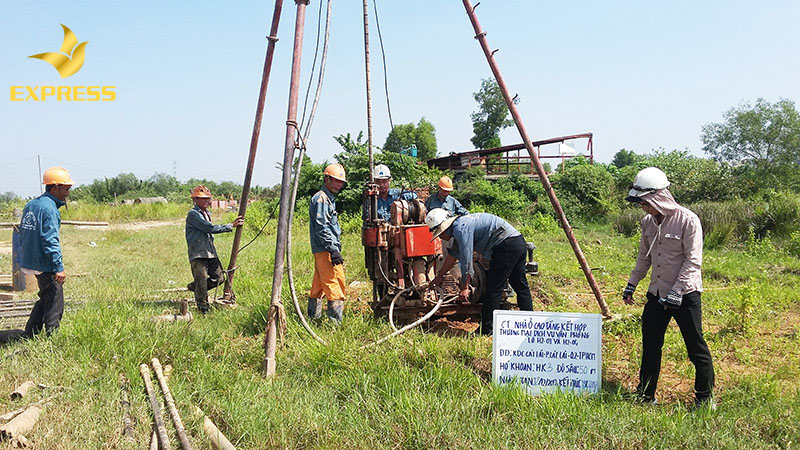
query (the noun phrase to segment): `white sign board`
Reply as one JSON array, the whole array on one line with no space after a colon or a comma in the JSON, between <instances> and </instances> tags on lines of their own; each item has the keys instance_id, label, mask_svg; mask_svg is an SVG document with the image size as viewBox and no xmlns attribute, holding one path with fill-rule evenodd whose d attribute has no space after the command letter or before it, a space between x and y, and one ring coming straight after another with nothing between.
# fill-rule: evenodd
<instances>
[{"instance_id":1,"label":"white sign board","mask_svg":"<svg viewBox=\"0 0 800 450\"><path fill-rule=\"evenodd\" d=\"M518 383L534 395L562 390L566 391L595 393L600 391L601 383L602 355L602 318L601 314L512 311L494 310L492 380L499 385Z\"/></svg>"}]
</instances>

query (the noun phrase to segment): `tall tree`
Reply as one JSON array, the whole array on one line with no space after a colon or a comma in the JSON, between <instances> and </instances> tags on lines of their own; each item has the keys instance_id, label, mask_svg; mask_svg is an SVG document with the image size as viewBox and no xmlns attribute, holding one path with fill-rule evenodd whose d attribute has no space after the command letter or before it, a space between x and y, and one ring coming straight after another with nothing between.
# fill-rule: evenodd
<instances>
[{"instance_id":1,"label":"tall tree","mask_svg":"<svg viewBox=\"0 0 800 450\"><path fill-rule=\"evenodd\" d=\"M478 104L479 110L471 114L474 135L470 140L476 148L481 149L499 147L501 143L499 135L500 131L514 124L513 120L509 117L509 111L496 80L492 79L482 79L480 90L473 93L473 98ZM520 100L515 96L514 105Z\"/></svg>"},{"instance_id":2,"label":"tall tree","mask_svg":"<svg viewBox=\"0 0 800 450\"><path fill-rule=\"evenodd\" d=\"M718 161L749 165L755 168L770 170L788 165L796 165L800 156L800 116L792 100L782 99L774 104L759 97L753 106L747 101L723 114L724 122L705 124L702 129L701 139L704 145L703 150Z\"/></svg>"},{"instance_id":3,"label":"tall tree","mask_svg":"<svg viewBox=\"0 0 800 450\"><path fill-rule=\"evenodd\" d=\"M631 150L627 150L623 148L618 151L613 158L612 163L615 167L620 168L632 165L636 163L639 159L635 152Z\"/></svg>"},{"instance_id":4,"label":"tall tree","mask_svg":"<svg viewBox=\"0 0 800 450\"><path fill-rule=\"evenodd\" d=\"M390 132L387 137L383 147L383 151L398 153L404 149L411 147L412 144L416 145L418 152L417 157L421 160L425 160L435 158L437 153L437 145L435 133L435 127L423 117L419 121L416 126L412 123L404 124L395 126Z\"/></svg>"}]
</instances>

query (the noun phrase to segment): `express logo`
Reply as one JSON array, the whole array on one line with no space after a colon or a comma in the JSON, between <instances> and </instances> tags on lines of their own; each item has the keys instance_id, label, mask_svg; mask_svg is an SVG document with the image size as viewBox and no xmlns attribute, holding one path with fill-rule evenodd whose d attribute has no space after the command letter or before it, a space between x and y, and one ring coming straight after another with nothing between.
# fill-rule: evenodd
<instances>
[{"instance_id":1,"label":"express logo","mask_svg":"<svg viewBox=\"0 0 800 450\"><path fill-rule=\"evenodd\" d=\"M51 85L35 86L10 86L10 101L28 101L43 102L49 100L78 102L87 101L114 101L116 97L116 86L87 85L73 86L55 86ZM52 65L58 72L62 79L73 75L80 71L84 63L87 41L80 43L72 30L61 23L65 35L59 52L39 53L28 57L41 60Z\"/></svg>"},{"instance_id":2,"label":"express logo","mask_svg":"<svg viewBox=\"0 0 800 450\"><path fill-rule=\"evenodd\" d=\"M85 48L88 41L78 44L78 40L74 33L66 26L61 23L64 33L64 39L60 49L60 53L54 52L42 53L29 56L29 58L33 58L40 59L49 63L58 71L62 78L66 78L78 72L81 68L84 62L85 56Z\"/></svg>"}]
</instances>

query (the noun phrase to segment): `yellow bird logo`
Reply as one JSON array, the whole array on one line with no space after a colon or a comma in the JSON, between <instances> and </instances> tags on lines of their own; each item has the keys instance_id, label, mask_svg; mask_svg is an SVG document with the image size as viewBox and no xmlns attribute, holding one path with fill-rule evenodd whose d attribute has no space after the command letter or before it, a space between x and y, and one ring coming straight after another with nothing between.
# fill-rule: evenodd
<instances>
[{"instance_id":1,"label":"yellow bird logo","mask_svg":"<svg viewBox=\"0 0 800 450\"><path fill-rule=\"evenodd\" d=\"M61 76L61 78L65 78L75 74L80 70L84 62L85 56L85 47L88 41L78 44L78 40L73 32L66 26L61 24L64 31L64 40L60 49L61 53L54 52L44 53L28 56L32 58L40 59L49 63L54 66Z\"/></svg>"}]
</instances>

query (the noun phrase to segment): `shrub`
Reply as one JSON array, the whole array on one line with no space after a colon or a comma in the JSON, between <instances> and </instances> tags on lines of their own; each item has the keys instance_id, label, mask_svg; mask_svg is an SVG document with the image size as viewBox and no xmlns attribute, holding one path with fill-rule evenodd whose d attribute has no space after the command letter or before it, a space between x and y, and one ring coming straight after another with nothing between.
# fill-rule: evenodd
<instances>
[{"instance_id":1,"label":"shrub","mask_svg":"<svg viewBox=\"0 0 800 450\"><path fill-rule=\"evenodd\" d=\"M800 231L793 231L790 235L788 240L786 244L786 251L790 254L795 256L800 257Z\"/></svg>"},{"instance_id":2,"label":"shrub","mask_svg":"<svg viewBox=\"0 0 800 450\"><path fill-rule=\"evenodd\" d=\"M592 222L603 220L618 210L617 204L613 201L614 183L612 175L601 165L591 165L585 162L568 167L565 171L554 176L552 180L563 209L569 220L580 219Z\"/></svg>"}]
</instances>

